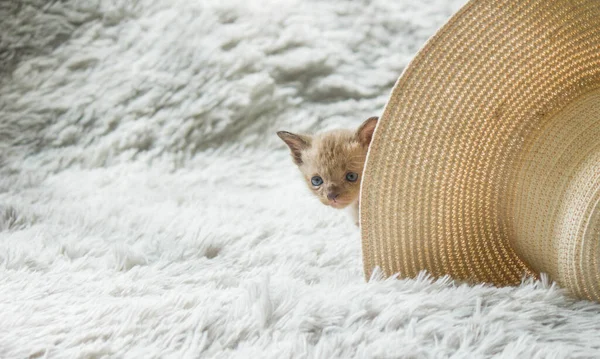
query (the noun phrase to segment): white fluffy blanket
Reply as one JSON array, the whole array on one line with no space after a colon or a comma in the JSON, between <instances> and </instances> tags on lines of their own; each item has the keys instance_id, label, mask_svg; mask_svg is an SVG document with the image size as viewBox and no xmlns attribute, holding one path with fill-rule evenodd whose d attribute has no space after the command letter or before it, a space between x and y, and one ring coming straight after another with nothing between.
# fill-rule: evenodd
<instances>
[{"instance_id":1,"label":"white fluffy blanket","mask_svg":"<svg viewBox=\"0 0 600 359\"><path fill-rule=\"evenodd\" d=\"M528 282L515 289L456 285L447 280L376 280L366 283L363 277L359 233L344 213L324 207L309 195L275 130L310 131L357 125L369 116L379 114L398 75L430 35L462 4L462 0L395 1L277 0L91 0L87 1L3 0L0 7L0 358L155 358L351 358L433 358L456 357L552 358L600 356L600 304L574 301L547 282Z\"/></svg>"}]
</instances>

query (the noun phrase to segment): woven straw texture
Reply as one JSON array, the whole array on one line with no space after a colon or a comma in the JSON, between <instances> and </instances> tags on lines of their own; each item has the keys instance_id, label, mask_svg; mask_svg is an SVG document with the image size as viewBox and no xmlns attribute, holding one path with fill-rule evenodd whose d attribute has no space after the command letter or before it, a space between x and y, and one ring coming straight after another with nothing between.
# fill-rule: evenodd
<instances>
[{"instance_id":1,"label":"woven straw texture","mask_svg":"<svg viewBox=\"0 0 600 359\"><path fill-rule=\"evenodd\" d=\"M544 272L579 297L600 300L600 0L473 0L460 10L422 49L397 82L378 125L369 153L362 185L361 220L365 273L368 278L377 265L388 275L414 276L424 269L435 276L450 275L456 279L505 285L518 284L524 276L536 276Z\"/></svg>"}]
</instances>

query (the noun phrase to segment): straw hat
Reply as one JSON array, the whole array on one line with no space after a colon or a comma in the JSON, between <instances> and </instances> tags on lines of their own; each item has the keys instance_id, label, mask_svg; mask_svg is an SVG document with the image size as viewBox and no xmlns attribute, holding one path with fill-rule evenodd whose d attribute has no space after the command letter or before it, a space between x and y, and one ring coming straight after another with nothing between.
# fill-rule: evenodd
<instances>
[{"instance_id":1,"label":"straw hat","mask_svg":"<svg viewBox=\"0 0 600 359\"><path fill-rule=\"evenodd\" d=\"M361 202L361 222L365 273L368 278L377 265L388 275L415 276L423 269L435 276L449 274L456 279L505 285L519 284L524 276L537 276L543 272L579 297L600 300L600 0L472 0L465 5L421 50L399 79L380 119L371 144L362 184Z\"/></svg>"}]
</instances>

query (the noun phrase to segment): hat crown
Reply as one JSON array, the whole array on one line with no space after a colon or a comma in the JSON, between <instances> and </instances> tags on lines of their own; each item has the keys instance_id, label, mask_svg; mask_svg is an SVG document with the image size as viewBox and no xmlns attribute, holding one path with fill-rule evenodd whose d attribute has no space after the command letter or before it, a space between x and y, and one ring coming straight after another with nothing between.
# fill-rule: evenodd
<instances>
[{"instance_id":1,"label":"hat crown","mask_svg":"<svg viewBox=\"0 0 600 359\"><path fill-rule=\"evenodd\" d=\"M512 219L510 239L516 251L535 271L548 273L552 278L571 288L580 296L594 298L593 293L600 293L600 269L598 263L600 253L600 140L600 88L575 99L558 113L544 115L549 118L541 123L540 128L530 134L522 151L515 177L513 195L508 199L507 212Z\"/></svg>"}]
</instances>

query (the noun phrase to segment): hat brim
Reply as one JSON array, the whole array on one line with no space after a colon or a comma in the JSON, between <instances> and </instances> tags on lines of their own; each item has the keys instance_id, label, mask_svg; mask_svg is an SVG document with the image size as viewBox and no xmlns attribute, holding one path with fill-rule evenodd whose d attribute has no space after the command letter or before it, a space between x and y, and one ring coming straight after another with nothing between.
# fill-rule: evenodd
<instances>
[{"instance_id":1,"label":"hat brim","mask_svg":"<svg viewBox=\"0 0 600 359\"><path fill-rule=\"evenodd\" d=\"M541 272L548 272L560 282L561 258L555 247L566 238L540 238L545 234L555 235L556 210L549 205L563 199L566 193L552 193L553 198L533 206L524 194L524 181L535 183L544 180L534 176L565 176L569 174L534 172L526 170L532 162L543 162L562 153L532 154L532 144L553 134L540 135L544 129L556 125L561 112L600 89L600 0L519 0L471 0L445 24L422 48L397 81L378 123L368 154L361 187L360 216L365 274L368 278L377 265L388 275L415 276L424 269L434 276L450 275L456 279L505 285L518 284L524 276L536 276ZM543 148L570 152L573 146L567 135L555 147L545 144ZM600 116L592 113L580 124L566 122L568 126L596 126ZM593 298L599 294L575 290L581 296ZM600 144L596 140L588 145L591 149ZM555 256L540 261L539 256Z\"/></svg>"}]
</instances>

